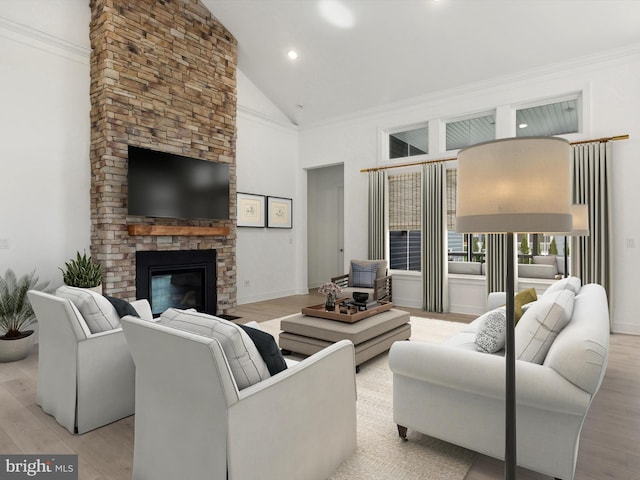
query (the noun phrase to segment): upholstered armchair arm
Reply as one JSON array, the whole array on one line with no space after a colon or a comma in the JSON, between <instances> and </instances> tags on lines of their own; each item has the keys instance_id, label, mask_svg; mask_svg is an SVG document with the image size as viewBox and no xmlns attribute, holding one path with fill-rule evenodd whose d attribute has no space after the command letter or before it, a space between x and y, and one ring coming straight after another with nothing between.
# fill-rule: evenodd
<instances>
[{"instance_id":1,"label":"upholstered armchair arm","mask_svg":"<svg viewBox=\"0 0 640 480\"><path fill-rule=\"evenodd\" d=\"M331 278L331 282L335 283L336 284L342 288L347 288L349 285L349 273L334 277Z\"/></svg>"},{"instance_id":2,"label":"upholstered armchair arm","mask_svg":"<svg viewBox=\"0 0 640 480\"><path fill-rule=\"evenodd\" d=\"M250 478L273 479L292 478L321 479L328 478L336 467L356 449L356 393L354 348L351 342L344 340L332 345L274 376L239 392L239 401L229 407L229 480Z\"/></svg>"},{"instance_id":3,"label":"upholstered armchair arm","mask_svg":"<svg viewBox=\"0 0 640 480\"><path fill-rule=\"evenodd\" d=\"M503 402L505 393L505 357L446 346L415 342L396 342L392 347L389 354L389 365L394 375L399 375L444 389L461 392L482 398L491 399ZM516 361L516 387L518 405L524 405L546 411L552 411L569 415L583 415L588 407L591 396L565 379L551 368L528 362Z\"/></svg>"}]
</instances>

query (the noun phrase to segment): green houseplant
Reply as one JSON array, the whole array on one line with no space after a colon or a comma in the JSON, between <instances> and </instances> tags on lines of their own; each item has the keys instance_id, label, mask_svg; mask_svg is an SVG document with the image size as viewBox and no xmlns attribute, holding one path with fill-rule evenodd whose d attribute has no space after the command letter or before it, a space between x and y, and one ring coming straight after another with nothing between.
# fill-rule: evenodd
<instances>
[{"instance_id":1,"label":"green houseplant","mask_svg":"<svg viewBox=\"0 0 640 480\"><path fill-rule=\"evenodd\" d=\"M92 288L99 287L102 282L102 276L103 270L101 264L93 262L90 256L88 258L85 251L82 255L78 251L76 257L65 263L65 269L59 268L63 273L63 280L66 285L71 286L85 288Z\"/></svg>"},{"instance_id":2,"label":"green houseplant","mask_svg":"<svg viewBox=\"0 0 640 480\"><path fill-rule=\"evenodd\" d=\"M0 277L0 329L4 332L0 339L0 361L5 362L18 360L26 357L31 349L35 339L34 330L26 330L26 328L36 322L35 314L27 296L28 290L45 290L49 282L40 282L34 271L18 278L12 269L7 269L5 275Z\"/></svg>"}]
</instances>

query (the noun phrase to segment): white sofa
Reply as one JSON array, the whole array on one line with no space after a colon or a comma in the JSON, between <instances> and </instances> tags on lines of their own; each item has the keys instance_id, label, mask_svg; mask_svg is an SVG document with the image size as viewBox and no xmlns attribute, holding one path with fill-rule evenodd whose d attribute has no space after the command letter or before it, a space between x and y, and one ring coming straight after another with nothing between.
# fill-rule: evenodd
<instances>
[{"instance_id":1,"label":"white sofa","mask_svg":"<svg viewBox=\"0 0 640 480\"><path fill-rule=\"evenodd\" d=\"M47 413L55 417L56 421L70 432L81 434L133 414L135 406L135 367L121 327L112 328L103 323L104 331L96 332L98 321L89 322L70 299L33 290L27 293L39 323L39 359L36 403ZM143 318L152 319L150 305L146 300L132 301L132 305ZM86 296L99 298L98 294L86 292ZM60 287L72 290L74 287Z\"/></svg>"},{"instance_id":2,"label":"white sofa","mask_svg":"<svg viewBox=\"0 0 640 480\"><path fill-rule=\"evenodd\" d=\"M573 480L582 426L592 401L600 386L606 370L609 341L609 313L606 293L600 285L590 284L581 287L575 296L569 322L558 334L541 364L516 360L517 430L517 461L520 466L565 480ZM477 352L475 341L479 320L444 344L434 345L415 342L396 342L390 350L389 362L393 375L393 414L402 436L404 427L444 440L499 459L504 459L505 413L505 364L503 355ZM516 345L518 345L518 328L529 312L525 312L516 329Z\"/></svg>"},{"instance_id":3,"label":"white sofa","mask_svg":"<svg viewBox=\"0 0 640 480\"><path fill-rule=\"evenodd\" d=\"M127 316L121 320L136 366L136 405L133 480L184 479L240 480L251 479L272 480L321 480L329 477L336 468L356 450L356 396L354 347L350 341L340 341L272 376L240 389L236 381L238 371L229 366L238 360L225 355L226 350L245 358L248 352L239 353L245 340L226 341L233 333L229 325L213 326L209 330L216 338L204 336L205 315L183 313L173 326ZM191 328L186 322L196 326L194 331L186 331L181 327ZM242 361L247 369L251 362Z\"/></svg>"}]
</instances>

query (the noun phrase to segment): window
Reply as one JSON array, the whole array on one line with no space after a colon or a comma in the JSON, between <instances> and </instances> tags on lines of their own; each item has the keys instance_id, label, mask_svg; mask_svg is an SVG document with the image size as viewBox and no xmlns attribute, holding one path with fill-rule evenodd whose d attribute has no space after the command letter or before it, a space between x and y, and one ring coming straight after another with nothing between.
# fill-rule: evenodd
<instances>
[{"instance_id":1,"label":"window","mask_svg":"<svg viewBox=\"0 0 640 480\"><path fill-rule=\"evenodd\" d=\"M456 202L457 172L454 168L447 170L447 215L448 261L471 261L484 263L485 259L485 238L484 234L465 234L456 232Z\"/></svg>"},{"instance_id":2,"label":"window","mask_svg":"<svg viewBox=\"0 0 640 480\"><path fill-rule=\"evenodd\" d=\"M429 146L428 137L428 125L420 128L389 134L389 159L408 157L419 155L427 154Z\"/></svg>"},{"instance_id":3,"label":"window","mask_svg":"<svg viewBox=\"0 0 640 480\"><path fill-rule=\"evenodd\" d=\"M542 255L552 255L564 257L565 237L546 234L517 234L518 250L518 262L525 264L534 263L532 257Z\"/></svg>"},{"instance_id":4,"label":"window","mask_svg":"<svg viewBox=\"0 0 640 480\"><path fill-rule=\"evenodd\" d=\"M450 121L446 123L446 150L455 150L479 143L495 139L495 115L494 113L456 121Z\"/></svg>"},{"instance_id":5,"label":"window","mask_svg":"<svg viewBox=\"0 0 640 480\"><path fill-rule=\"evenodd\" d=\"M421 174L416 172L398 175L392 175L388 176L389 190L389 238L390 254L389 265L392 270L421 271Z\"/></svg>"},{"instance_id":6,"label":"window","mask_svg":"<svg viewBox=\"0 0 640 480\"><path fill-rule=\"evenodd\" d=\"M563 135L561 134L575 133L579 131L578 107L578 97L567 100L516 110L516 137Z\"/></svg>"}]
</instances>

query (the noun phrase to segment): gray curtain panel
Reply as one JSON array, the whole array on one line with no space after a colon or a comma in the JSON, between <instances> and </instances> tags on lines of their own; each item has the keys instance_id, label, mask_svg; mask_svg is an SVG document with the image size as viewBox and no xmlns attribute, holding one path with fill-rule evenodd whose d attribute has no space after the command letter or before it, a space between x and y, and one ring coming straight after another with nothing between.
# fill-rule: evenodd
<instances>
[{"instance_id":1,"label":"gray curtain panel","mask_svg":"<svg viewBox=\"0 0 640 480\"><path fill-rule=\"evenodd\" d=\"M580 204L587 204L589 213L589 236L571 237L571 274L580 278L583 284L590 283L598 283L604 287L610 300L609 305L613 303L610 298L613 293L611 268L612 250L611 212L612 154L612 142L573 145L572 149L573 183L573 203Z\"/></svg>"},{"instance_id":2,"label":"gray curtain panel","mask_svg":"<svg viewBox=\"0 0 640 480\"><path fill-rule=\"evenodd\" d=\"M487 295L492 292L500 292L506 290L507 243L507 234L487 234L486 237L485 261ZM517 264L514 268L514 274L517 278Z\"/></svg>"},{"instance_id":3,"label":"gray curtain panel","mask_svg":"<svg viewBox=\"0 0 640 480\"><path fill-rule=\"evenodd\" d=\"M425 311L440 312L447 312L449 308L447 246L447 206L446 169L443 163L433 163L423 165L422 248L423 307Z\"/></svg>"},{"instance_id":4,"label":"gray curtain panel","mask_svg":"<svg viewBox=\"0 0 640 480\"><path fill-rule=\"evenodd\" d=\"M386 175L384 171L370 171L368 178L369 182L368 201L368 259L384 259L386 248L385 244L386 232L385 217L386 179Z\"/></svg>"}]
</instances>

